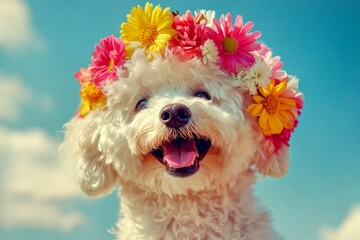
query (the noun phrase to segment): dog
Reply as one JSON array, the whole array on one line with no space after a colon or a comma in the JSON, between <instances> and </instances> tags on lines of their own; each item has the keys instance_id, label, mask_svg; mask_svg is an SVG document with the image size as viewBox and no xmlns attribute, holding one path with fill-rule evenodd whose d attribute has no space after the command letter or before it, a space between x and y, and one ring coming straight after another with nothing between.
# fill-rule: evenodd
<instances>
[{"instance_id":1,"label":"dog","mask_svg":"<svg viewBox=\"0 0 360 240\"><path fill-rule=\"evenodd\" d=\"M289 163L288 142L295 126L302 107L302 95L297 88L297 79L286 74L278 57L271 56L271 51L264 44L256 43L249 53L252 59L249 66L240 62L233 69L231 64L223 64L226 57L222 51L232 49L231 40L237 40L235 35L228 35L230 43L221 50L212 36L220 31L217 27L231 20L231 15L222 16L220 20L209 19L209 12L201 11L194 16L189 12L183 15L169 13L170 25L169 30L170 38L160 53L154 51L143 38L134 44L126 32L130 25L123 24L120 38L111 36L102 40L95 48L90 66L75 74L82 87L81 95L82 101L78 114L65 125L66 131L63 148L73 148L79 185L87 195L100 197L112 192L118 182L121 186L119 193L121 200L120 218L114 231L119 239L223 239L264 240L281 239L272 226L268 212L260 206L251 188L259 175L280 177L287 173ZM185 38L178 26L186 21L203 29L206 39L202 39L193 53L189 53L188 48L178 49L181 44L175 45ZM132 9L132 16L137 11L147 13L161 12L164 16L169 10L147 3L144 9L139 6ZM234 29L240 26L238 17L235 26L227 25ZM249 25L240 23L242 27L249 29Z\"/></svg>"}]
</instances>

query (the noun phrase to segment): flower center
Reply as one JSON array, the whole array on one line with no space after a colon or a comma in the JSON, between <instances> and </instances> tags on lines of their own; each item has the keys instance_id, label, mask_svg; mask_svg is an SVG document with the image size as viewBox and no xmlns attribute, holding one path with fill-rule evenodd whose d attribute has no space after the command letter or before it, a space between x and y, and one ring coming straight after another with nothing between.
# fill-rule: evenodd
<instances>
[{"instance_id":1,"label":"flower center","mask_svg":"<svg viewBox=\"0 0 360 240\"><path fill-rule=\"evenodd\" d=\"M153 43L158 35L158 33L156 27L150 26L146 26L142 31L142 35L141 33L140 39L141 43L145 46L148 47L153 44Z\"/></svg>"},{"instance_id":2,"label":"flower center","mask_svg":"<svg viewBox=\"0 0 360 240\"><path fill-rule=\"evenodd\" d=\"M110 73L113 69L114 65L114 62L111 58L108 64L108 70Z\"/></svg>"},{"instance_id":3,"label":"flower center","mask_svg":"<svg viewBox=\"0 0 360 240\"><path fill-rule=\"evenodd\" d=\"M266 97L264 101L262 102L263 106L268 113L272 114L276 112L278 107L279 101L277 97L272 95L271 95L267 97Z\"/></svg>"},{"instance_id":4,"label":"flower center","mask_svg":"<svg viewBox=\"0 0 360 240\"><path fill-rule=\"evenodd\" d=\"M227 53L233 53L237 50L238 46L238 44L234 38L232 37L225 37L222 42L223 50Z\"/></svg>"}]
</instances>

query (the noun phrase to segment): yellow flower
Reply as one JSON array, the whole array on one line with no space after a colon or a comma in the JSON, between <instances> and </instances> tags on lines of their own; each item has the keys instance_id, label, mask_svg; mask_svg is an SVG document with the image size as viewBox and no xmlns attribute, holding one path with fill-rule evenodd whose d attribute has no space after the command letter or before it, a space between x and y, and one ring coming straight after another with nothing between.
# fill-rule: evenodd
<instances>
[{"instance_id":1,"label":"yellow flower","mask_svg":"<svg viewBox=\"0 0 360 240\"><path fill-rule=\"evenodd\" d=\"M81 102L79 111L79 115L83 117L87 115L89 111L100 108L104 106L106 102L106 98L102 91L97 88L96 87L92 81L91 83L83 88L80 93L81 98Z\"/></svg>"},{"instance_id":2,"label":"yellow flower","mask_svg":"<svg viewBox=\"0 0 360 240\"><path fill-rule=\"evenodd\" d=\"M148 55L152 53L159 52L159 53L164 49L168 42L176 32L172 27L173 17L169 8L162 9L159 5L153 8L153 4L147 2L144 10L141 6L133 7L130 14L127 15L128 22L122 23L120 33L127 46L126 45L127 60L132 56L133 52L136 48L145 48Z\"/></svg>"},{"instance_id":3,"label":"yellow flower","mask_svg":"<svg viewBox=\"0 0 360 240\"><path fill-rule=\"evenodd\" d=\"M290 129L294 128L294 121L296 117L296 104L293 99L285 98L281 96L286 89L287 85L287 81L283 81L275 86L275 82L276 81L272 80L269 85L267 89L263 87L258 87L261 95L257 95L253 96L254 103L249 106L246 111L250 113L253 117L258 117L258 123L263 131L264 135L278 134L282 132L283 128Z\"/></svg>"}]
</instances>

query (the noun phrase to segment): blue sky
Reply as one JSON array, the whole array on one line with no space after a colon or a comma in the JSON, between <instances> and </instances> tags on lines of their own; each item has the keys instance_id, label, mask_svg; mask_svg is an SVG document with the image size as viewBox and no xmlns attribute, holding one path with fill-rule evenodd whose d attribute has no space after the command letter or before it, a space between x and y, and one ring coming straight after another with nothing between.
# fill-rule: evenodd
<instances>
[{"instance_id":1,"label":"blue sky","mask_svg":"<svg viewBox=\"0 0 360 240\"><path fill-rule=\"evenodd\" d=\"M0 0L0 240L35 239L114 239L106 230L112 227L118 216L119 201L115 192L106 198L90 199L81 193L75 182L72 162L60 162L57 157L57 148L62 139L62 125L73 116L79 103L78 84L72 74L82 66L87 66L93 47L100 39L110 34L119 35L119 27L132 7L138 4L144 5L145 1L106 0L102 1L72 0L51 1L45 0ZM360 78L357 74L360 63L360 1L340 0L308 0L296 1L278 0L270 1L264 0L180 1L152 1L183 13L187 10L214 9L218 15L229 12L242 15L246 21L255 21L254 29L262 32L261 41L269 45L284 60L284 69L300 78L300 88L305 96L305 103L298 128L292 138L290 151L291 161L289 173L281 179L261 178L255 188L256 194L271 213L275 228L288 240L351 240L360 239L360 146L358 138L360 131L359 121L360 113L359 101L356 95L360 86Z\"/></svg>"}]
</instances>

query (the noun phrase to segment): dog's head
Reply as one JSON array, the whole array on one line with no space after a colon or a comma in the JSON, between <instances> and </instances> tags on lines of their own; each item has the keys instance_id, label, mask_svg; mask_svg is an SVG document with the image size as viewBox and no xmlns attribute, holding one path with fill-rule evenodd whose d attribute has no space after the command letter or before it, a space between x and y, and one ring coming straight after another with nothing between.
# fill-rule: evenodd
<instances>
[{"instance_id":1,"label":"dog's head","mask_svg":"<svg viewBox=\"0 0 360 240\"><path fill-rule=\"evenodd\" d=\"M77 174L81 188L90 195L104 195L111 191L118 180L131 183L143 189L171 195L220 187L230 182L238 176L256 170L263 174L278 177L286 173L288 166L288 141L297 121L297 116L302 105L301 97L297 91L296 80L290 78L280 69L281 63L277 57L272 57L269 49L257 43L255 34L250 40L250 34L243 36L249 41L247 54L243 55L248 61L234 59L235 65L224 63L226 57L216 45L216 37L212 40L200 40L192 55L187 52L179 52L181 44L176 45L182 35L175 22L183 23L183 19L189 20L192 15L188 12L182 18L178 15L172 16L171 30L178 31L159 54L152 54L147 42L137 45L127 41L126 24L122 26L122 38L118 39L111 36L102 40L101 45L96 47L90 67L74 75L82 84L82 104L78 115L67 124L64 148L74 148L74 155L78 163ZM204 12L199 14L191 20L207 36L211 37L216 31L219 22L214 20L215 27L208 26ZM237 41L236 36L223 38L223 49L233 47L231 41ZM144 10L152 11L152 4L147 4ZM101 61L105 61L105 68L100 69ZM229 20L227 15L222 21ZM111 48L107 55L106 48ZM246 23L243 27L249 29Z\"/></svg>"}]
</instances>

